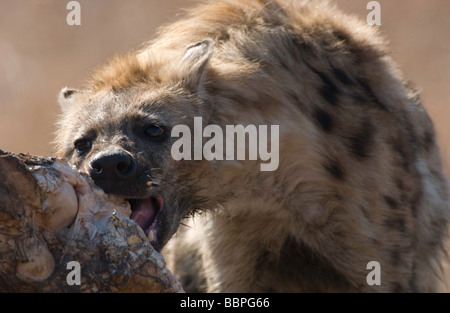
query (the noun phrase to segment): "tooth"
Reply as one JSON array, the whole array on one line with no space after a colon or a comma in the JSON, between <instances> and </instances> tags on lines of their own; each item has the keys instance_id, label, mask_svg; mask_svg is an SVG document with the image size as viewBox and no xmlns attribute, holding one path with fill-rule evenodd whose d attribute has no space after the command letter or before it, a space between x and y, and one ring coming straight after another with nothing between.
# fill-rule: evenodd
<instances>
[{"instance_id":1,"label":"tooth","mask_svg":"<svg viewBox=\"0 0 450 313\"><path fill-rule=\"evenodd\" d=\"M149 232L147 237L150 242L151 242L155 239L155 235L153 230L149 231Z\"/></svg>"}]
</instances>

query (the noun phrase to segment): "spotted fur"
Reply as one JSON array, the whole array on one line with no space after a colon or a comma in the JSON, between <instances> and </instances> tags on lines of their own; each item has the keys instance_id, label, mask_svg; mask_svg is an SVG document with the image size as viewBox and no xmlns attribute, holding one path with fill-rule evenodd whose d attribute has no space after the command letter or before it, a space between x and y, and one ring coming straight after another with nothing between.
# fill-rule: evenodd
<instances>
[{"instance_id":1,"label":"spotted fur","mask_svg":"<svg viewBox=\"0 0 450 313\"><path fill-rule=\"evenodd\" d=\"M326 1L215 0L195 7L184 19L162 28L158 36L143 49L114 59L97 70L82 90L63 99L64 110L56 140L58 153L83 168L87 162L74 154L73 143L83 128L99 133L106 133L118 145L127 146L131 152L135 144L149 156L144 159L151 166L160 168L168 184L161 186L177 214L173 213L173 224L167 232L170 238L182 218L199 209L204 213L186 221L166 247L166 257L188 291L231 292L328 292L427 292L439 290L442 278L438 267L443 261L449 210L446 178L443 174L433 126L416 93L408 86L390 55L385 40L371 27L342 13ZM158 147L152 155L149 146L139 145L132 135L120 136L133 120L128 117L139 113L165 119L169 125L190 124L194 116L202 116L205 123L220 125L280 125L280 166L275 172L260 172L257 162L246 161L224 162L191 161L178 163L169 157L167 148ZM368 286L366 264L377 260L381 265L381 286ZM94 152L101 148L101 144L94 142ZM187 52L201 49L194 57Z\"/></svg>"}]
</instances>

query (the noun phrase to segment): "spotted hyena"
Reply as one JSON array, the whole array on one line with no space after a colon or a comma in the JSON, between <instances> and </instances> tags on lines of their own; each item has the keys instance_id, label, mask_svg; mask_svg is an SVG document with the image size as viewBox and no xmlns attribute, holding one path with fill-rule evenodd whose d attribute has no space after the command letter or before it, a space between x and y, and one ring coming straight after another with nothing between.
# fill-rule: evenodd
<instances>
[{"instance_id":1,"label":"spotted hyena","mask_svg":"<svg viewBox=\"0 0 450 313\"><path fill-rule=\"evenodd\" d=\"M187 291L252 292L343 291L356 292L437 291L440 282L438 269L441 262L449 212L447 189L432 123L420 102L418 95L405 81L376 29L342 13L327 3L315 1L247 0L215 0L198 6L184 19L162 28L158 36L144 48L111 60L94 73L83 90L63 89L59 97L63 111L57 134L57 152L85 171L106 191L129 199L133 212L131 218L140 225L156 249L161 250L177 231L164 252ZM201 117L204 125L217 125L223 129L228 125L279 125L279 167L273 171L260 171L261 160L174 160L171 150L177 139L170 133L176 125L186 125L193 131L194 117ZM377 260L381 269L381 285L369 286L367 263Z\"/></svg>"}]
</instances>

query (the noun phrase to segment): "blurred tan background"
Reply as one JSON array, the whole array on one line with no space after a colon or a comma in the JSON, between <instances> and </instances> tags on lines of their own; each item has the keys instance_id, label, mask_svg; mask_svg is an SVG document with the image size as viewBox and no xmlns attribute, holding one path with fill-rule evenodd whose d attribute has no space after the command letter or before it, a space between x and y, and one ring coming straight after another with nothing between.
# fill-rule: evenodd
<instances>
[{"instance_id":1,"label":"blurred tan background","mask_svg":"<svg viewBox=\"0 0 450 313\"><path fill-rule=\"evenodd\" d=\"M134 49L153 37L158 26L176 19L183 9L192 5L196 0L79 0L81 7L81 26L69 26L66 22L68 0L0 0L0 149L15 152L25 152L41 155L52 155L51 142L59 109L56 99L59 91L63 86L76 87L81 85L92 69L113 55ZM381 19L381 30L390 39L393 52L408 79L422 91L422 99L435 123L447 172L450 175L450 92L450 0L380 0L382 12ZM337 0L338 6L349 13L356 14L365 20L369 11L365 8L369 0Z\"/></svg>"}]
</instances>

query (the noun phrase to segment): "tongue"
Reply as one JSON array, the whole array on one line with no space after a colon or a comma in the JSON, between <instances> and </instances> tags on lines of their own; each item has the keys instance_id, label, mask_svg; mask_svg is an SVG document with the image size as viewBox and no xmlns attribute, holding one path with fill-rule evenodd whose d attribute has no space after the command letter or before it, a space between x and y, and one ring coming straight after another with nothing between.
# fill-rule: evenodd
<instances>
[{"instance_id":1,"label":"tongue","mask_svg":"<svg viewBox=\"0 0 450 313\"><path fill-rule=\"evenodd\" d=\"M149 199L137 200L132 209L131 219L137 223L145 232L150 225L151 225L157 213L157 212L153 205L151 198L147 198Z\"/></svg>"}]
</instances>

